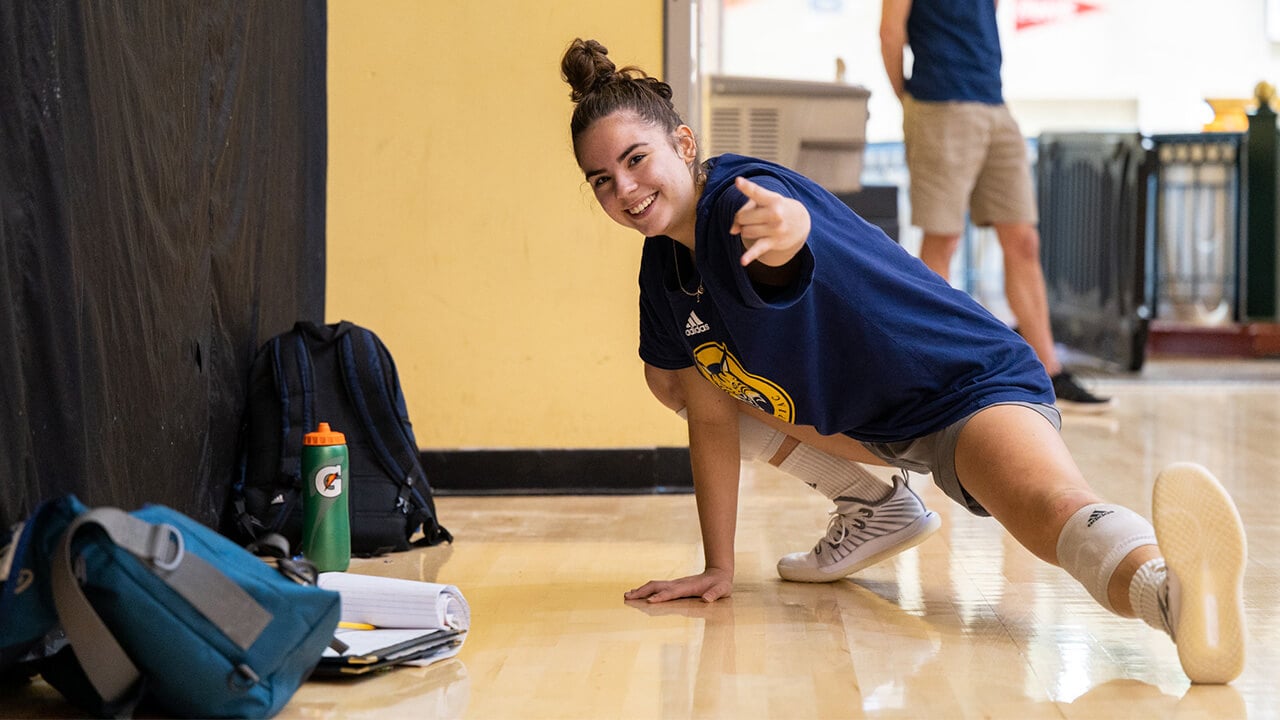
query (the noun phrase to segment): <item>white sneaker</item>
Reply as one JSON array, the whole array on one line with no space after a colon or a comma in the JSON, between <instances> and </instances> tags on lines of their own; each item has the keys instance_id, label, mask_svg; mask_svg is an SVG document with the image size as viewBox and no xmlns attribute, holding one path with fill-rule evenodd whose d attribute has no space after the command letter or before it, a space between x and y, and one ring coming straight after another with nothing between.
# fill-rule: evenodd
<instances>
[{"instance_id":1,"label":"white sneaker","mask_svg":"<svg viewBox=\"0 0 1280 720\"><path fill-rule=\"evenodd\" d=\"M892 490L888 496L873 503L854 498L839 498L825 536L808 552L787 554L777 562L777 572L785 580L799 582L830 582L849 575L921 543L941 526L940 516L928 510L900 476L894 475Z\"/></svg>"},{"instance_id":2,"label":"white sneaker","mask_svg":"<svg viewBox=\"0 0 1280 720\"><path fill-rule=\"evenodd\" d=\"M1175 642L1182 667L1193 683L1228 683L1242 672L1245 659L1245 618L1241 591L1248 547L1242 523L1233 500L1208 470L1194 463L1178 463L1165 468L1155 480L1152 515L1157 541L1168 568L1167 596L1160 598L1166 624Z\"/></svg>"}]
</instances>

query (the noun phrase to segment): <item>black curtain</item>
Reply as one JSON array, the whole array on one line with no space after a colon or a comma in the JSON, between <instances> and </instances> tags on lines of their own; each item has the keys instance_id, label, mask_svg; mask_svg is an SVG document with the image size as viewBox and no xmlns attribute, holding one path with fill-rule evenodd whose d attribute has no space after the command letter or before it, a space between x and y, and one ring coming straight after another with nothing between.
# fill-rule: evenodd
<instances>
[{"instance_id":1,"label":"black curtain","mask_svg":"<svg viewBox=\"0 0 1280 720\"><path fill-rule=\"evenodd\" d=\"M301 319L323 322L326 130L325 67L326 17L324 0L170 2L166 0L14 0L0 3L0 523L22 520L40 500L71 492L87 503L133 509L145 503L163 503L215 527L231 480L248 365L259 343Z\"/></svg>"}]
</instances>

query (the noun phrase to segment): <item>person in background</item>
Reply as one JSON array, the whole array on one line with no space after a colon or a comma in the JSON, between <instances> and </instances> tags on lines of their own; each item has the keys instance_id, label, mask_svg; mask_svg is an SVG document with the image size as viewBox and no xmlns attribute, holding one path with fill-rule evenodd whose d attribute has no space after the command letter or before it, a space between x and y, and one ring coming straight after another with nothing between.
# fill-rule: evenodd
<instances>
[{"instance_id":1,"label":"person in background","mask_svg":"<svg viewBox=\"0 0 1280 720\"><path fill-rule=\"evenodd\" d=\"M1059 360L1051 331L1045 283L1039 253L1038 214L1024 137L1003 99L1001 76L1002 53L998 33L995 0L883 0L880 30L882 56L888 78L903 107L903 130L908 172L912 224L924 231L919 257L944 279L948 279L952 258L959 245L968 212L975 226L993 226L1003 252L1005 294L1019 331L1034 350L1050 376L1059 408L1084 412L1102 412L1113 406L1110 398L1098 397L1084 388ZM906 76L904 54L909 46L913 59L910 78Z\"/></svg>"},{"instance_id":2,"label":"person in background","mask_svg":"<svg viewBox=\"0 0 1280 720\"><path fill-rule=\"evenodd\" d=\"M1075 577L1101 606L1121 616L1138 618L1173 637L1183 669L1194 682L1227 683L1243 670L1245 642L1242 584L1247 552L1243 525L1231 497L1206 468L1188 463L1171 464L1154 481L1152 523L1134 511L1102 500L1086 482L1059 433L1060 417L1048 376L1029 345L966 293L956 289L814 181L777 164L732 154L699 161L697 140L671 104L672 87L634 67L617 68L600 42L577 39L566 49L559 68L575 105L569 125L573 152L587 184L607 217L644 237L639 270L639 353L654 397L686 420L705 565L701 572L672 580L652 580L624 593L624 600L655 603L693 597L709 603L733 593L738 489L743 458L783 465L799 451L824 462L805 463L797 474L836 502L829 532L811 551L784 555L776 569L785 580L831 581L915 545L937 529L937 519L899 477L888 489L859 464L869 463L928 473L947 496L974 514L994 517L1024 548Z\"/></svg>"}]
</instances>

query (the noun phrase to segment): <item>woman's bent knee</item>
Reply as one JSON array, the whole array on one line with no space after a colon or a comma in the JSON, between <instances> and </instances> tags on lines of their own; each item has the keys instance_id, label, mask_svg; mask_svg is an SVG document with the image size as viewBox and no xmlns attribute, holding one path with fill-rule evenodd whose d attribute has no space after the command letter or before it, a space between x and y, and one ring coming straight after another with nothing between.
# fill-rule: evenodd
<instances>
[{"instance_id":1,"label":"woman's bent knee","mask_svg":"<svg viewBox=\"0 0 1280 720\"><path fill-rule=\"evenodd\" d=\"M650 390L657 400L670 409L678 412L687 405L678 375L675 371L661 369L645 363L645 379Z\"/></svg>"}]
</instances>

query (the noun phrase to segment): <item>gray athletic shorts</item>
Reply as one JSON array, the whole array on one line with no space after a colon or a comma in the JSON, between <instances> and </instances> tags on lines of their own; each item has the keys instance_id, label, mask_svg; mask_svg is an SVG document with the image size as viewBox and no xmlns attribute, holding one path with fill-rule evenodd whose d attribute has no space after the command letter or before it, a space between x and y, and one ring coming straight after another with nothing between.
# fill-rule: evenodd
<instances>
[{"instance_id":1,"label":"gray athletic shorts","mask_svg":"<svg viewBox=\"0 0 1280 720\"><path fill-rule=\"evenodd\" d=\"M956 445L961 431L976 412L935 433L907 441L884 443L862 443L868 450L892 466L920 473L932 473L934 482L947 495L975 515L989 516L988 512L963 488L956 472L954 459ZM1036 411L1046 418L1056 429L1061 430L1061 415L1054 405L1023 402L1007 402L989 406L1006 405L1019 405Z\"/></svg>"},{"instance_id":2,"label":"gray athletic shorts","mask_svg":"<svg viewBox=\"0 0 1280 720\"><path fill-rule=\"evenodd\" d=\"M983 227L999 223L1037 223L1038 215L1026 144L1018 125L1006 105L989 105L973 102L928 102L915 100L908 95L903 98L905 154L908 168L911 224L928 233L947 235L960 234L964 229L967 210L975 226Z\"/></svg>"}]
</instances>

